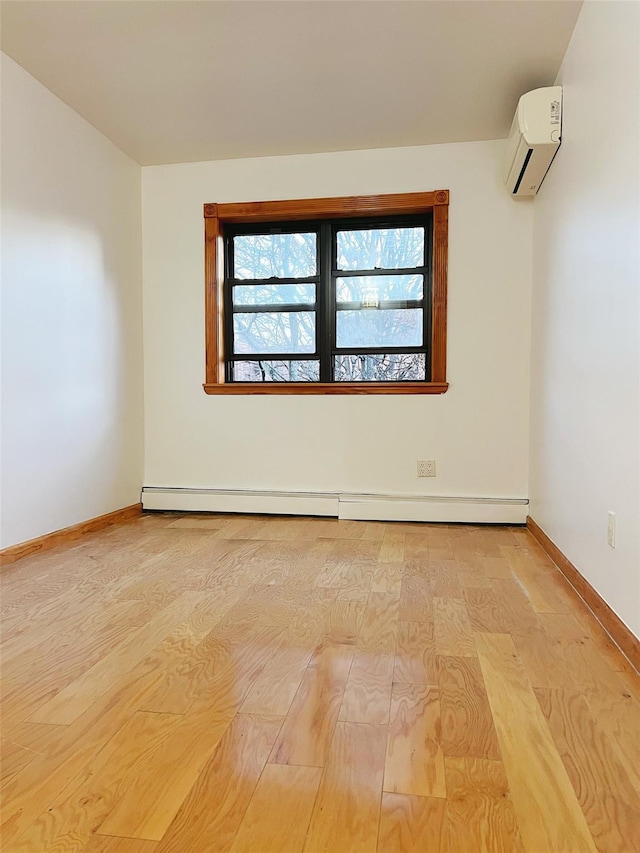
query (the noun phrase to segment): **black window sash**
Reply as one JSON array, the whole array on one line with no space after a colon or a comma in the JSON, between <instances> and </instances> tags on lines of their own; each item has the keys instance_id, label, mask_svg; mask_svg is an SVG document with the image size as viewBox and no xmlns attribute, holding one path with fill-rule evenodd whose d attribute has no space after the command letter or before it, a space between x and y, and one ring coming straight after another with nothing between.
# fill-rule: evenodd
<instances>
[{"instance_id":1,"label":"black window sash","mask_svg":"<svg viewBox=\"0 0 640 853\"><path fill-rule=\"evenodd\" d=\"M303 221L226 226L224 236L225 300L224 325L227 348L225 372L227 382L233 382L233 363L239 361L320 361L319 382L333 382L333 365L335 357L342 355L425 354L425 381L430 381L430 347L432 315L432 213L419 216L349 220ZM276 276L260 279L234 279L234 258L233 237L238 235L292 233L317 233L317 275L297 278ZM424 228L424 263L419 267L360 269L341 270L337 268L337 230L374 230L418 225ZM238 313L279 313L316 312L316 345L313 353L234 353L233 314ZM344 310L385 310L406 308L421 309L423 313L423 346L391 346L337 347L337 312ZM416 300L381 300L374 306L361 302L339 302L336 298L336 278L394 275L421 275L423 279L423 298ZM282 285L314 283L316 287L316 303L233 305L233 289L238 286Z\"/></svg>"}]
</instances>

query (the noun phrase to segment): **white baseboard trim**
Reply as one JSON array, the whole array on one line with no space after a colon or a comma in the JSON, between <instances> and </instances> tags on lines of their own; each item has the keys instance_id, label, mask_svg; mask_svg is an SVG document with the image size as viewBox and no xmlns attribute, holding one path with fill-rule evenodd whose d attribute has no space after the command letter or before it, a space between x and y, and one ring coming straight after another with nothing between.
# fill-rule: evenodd
<instances>
[{"instance_id":1,"label":"white baseboard trim","mask_svg":"<svg viewBox=\"0 0 640 853\"><path fill-rule=\"evenodd\" d=\"M444 523L472 523L525 524L528 512L528 499L366 494L233 490L145 487L142 491L142 503L145 510L324 516L355 520L437 522Z\"/></svg>"}]
</instances>

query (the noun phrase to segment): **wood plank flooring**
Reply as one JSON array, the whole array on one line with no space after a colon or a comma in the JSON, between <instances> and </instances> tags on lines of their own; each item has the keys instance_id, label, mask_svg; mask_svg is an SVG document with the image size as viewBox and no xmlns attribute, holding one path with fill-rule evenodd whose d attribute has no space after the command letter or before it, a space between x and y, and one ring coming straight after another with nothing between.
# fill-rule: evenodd
<instances>
[{"instance_id":1,"label":"wood plank flooring","mask_svg":"<svg viewBox=\"0 0 640 853\"><path fill-rule=\"evenodd\" d=\"M166 513L149 515L8 566L0 578L2 623L1 844L3 853L482 853L640 853L640 679L525 529L361 522L318 519Z\"/></svg>"}]
</instances>

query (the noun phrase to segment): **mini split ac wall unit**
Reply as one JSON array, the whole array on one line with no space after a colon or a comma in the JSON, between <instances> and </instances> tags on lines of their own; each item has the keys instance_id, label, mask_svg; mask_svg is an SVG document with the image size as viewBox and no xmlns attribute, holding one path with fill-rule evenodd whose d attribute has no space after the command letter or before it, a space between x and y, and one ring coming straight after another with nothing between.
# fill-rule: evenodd
<instances>
[{"instance_id":1,"label":"mini split ac wall unit","mask_svg":"<svg viewBox=\"0 0 640 853\"><path fill-rule=\"evenodd\" d=\"M504 183L513 197L534 196L538 191L560 146L562 126L562 86L553 86L534 90L525 94L520 98L508 140L504 168Z\"/></svg>"}]
</instances>

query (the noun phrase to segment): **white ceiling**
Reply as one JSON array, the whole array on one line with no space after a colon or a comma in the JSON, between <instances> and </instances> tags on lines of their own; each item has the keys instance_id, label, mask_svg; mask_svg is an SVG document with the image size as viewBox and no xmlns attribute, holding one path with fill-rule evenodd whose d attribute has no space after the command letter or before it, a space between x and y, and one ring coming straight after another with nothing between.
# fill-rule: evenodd
<instances>
[{"instance_id":1,"label":"white ceiling","mask_svg":"<svg viewBox=\"0 0 640 853\"><path fill-rule=\"evenodd\" d=\"M2 4L2 49L142 165L201 160L386 147L506 137L518 97L528 89L553 84L581 6L577 0L299 0L74 0L5 0Z\"/></svg>"}]
</instances>

